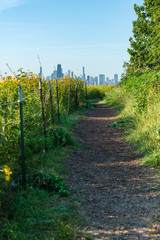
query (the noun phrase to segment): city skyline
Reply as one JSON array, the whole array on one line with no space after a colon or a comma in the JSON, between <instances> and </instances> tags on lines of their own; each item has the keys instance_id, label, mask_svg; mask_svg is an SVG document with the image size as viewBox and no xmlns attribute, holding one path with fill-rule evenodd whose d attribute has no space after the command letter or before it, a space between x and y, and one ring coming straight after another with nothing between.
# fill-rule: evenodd
<instances>
[{"instance_id":1,"label":"city skyline","mask_svg":"<svg viewBox=\"0 0 160 240\"><path fill-rule=\"evenodd\" d=\"M64 74L62 68L61 64L57 64L57 69L55 66L53 73L52 71L51 75L45 77L47 81L48 80L51 80L60 79L64 77L75 78L81 79L82 80L88 84L88 85L92 85L97 86L106 85L110 86L114 85L116 86L120 80L119 79L118 74L114 74L114 76L111 80L110 78L105 76L105 74L99 74L99 76L93 76L87 75L85 71L85 67L83 65L82 67L82 71L80 75L76 76L73 71L69 70L65 73ZM42 66L40 66L40 71L39 76L43 77L42 76Z\"/></svg>"},{"instance_id":2,"label":"city skyline","mask_svg":"<svg viewBox=\"0 0 160 240\"><path fill-rule=\"evenodd\" d=\"M94 0L81 1L65 0L59 1L25 0L15 0L11 1L5 0L1 0L0 13L0 25L1 29L0 48L1 55L0 62L0 71L2 74L6 73L11 74L5 64L8 63L12 70L16 72L18 69L22 68L26 71L31 71L35 73L39 73L39 63L36 56L40 55L44 75L48 76L57 62L61 63L64 67L63 71L66 72L71 68L75 75L79 75L80 66L85 66L87 70L87 74L97 76L101 73L112 78L115 72L120 76L123 72L123 62L129 60L129 55L126 50L129 46L129 39L132 35L132 21L136 19L136 15L134 11L134 3L140 5L144 2L141 0L120 0L122 1L115 0L111 1L101 0L98 1Z\"/></svg>"}]
</instances>

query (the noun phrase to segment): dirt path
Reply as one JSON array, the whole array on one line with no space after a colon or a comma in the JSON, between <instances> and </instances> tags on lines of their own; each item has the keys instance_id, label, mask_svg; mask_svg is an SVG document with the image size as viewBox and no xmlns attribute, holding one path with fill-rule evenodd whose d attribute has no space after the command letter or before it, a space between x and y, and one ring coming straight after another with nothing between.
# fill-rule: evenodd
<instances>
[{"instance_id":1,"label":"dirt path","mask_svg":"<svg viewBox=\"0 0 160 240\"><path fill-rule=\"evenodd\" d=\"M78 120L78 128L74 131L80 144L87 146L92 146L92 148L77 148L72 150L72 154L65 164L69 170L69 175L67 181L68 186L72 189L72 197L77 199L77 207L80 214L86 218L87 232L94 236L94 239L134 240L139 239L160 239L160 222L158 222L158 218L160 202L160 197L157 190L158 180L154 169L145 169L140 165L131 148L123 139L123 134L118 130L106 128L111 122L115 121L116 110L111 107L108 107L102 104L98 104L98 108L87 110L85 118Z\"/></svg>"}]
</instances>

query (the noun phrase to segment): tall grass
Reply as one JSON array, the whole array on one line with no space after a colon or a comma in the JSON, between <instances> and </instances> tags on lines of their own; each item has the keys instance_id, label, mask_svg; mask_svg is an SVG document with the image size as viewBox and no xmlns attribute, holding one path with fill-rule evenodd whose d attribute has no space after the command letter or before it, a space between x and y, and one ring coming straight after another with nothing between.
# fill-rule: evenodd
<instances>
[{"instance_id":1,"label":"tall grass","mask_svg":"<svg viewBox=\"0 0 160 240\"><path fill-rule=\"evenodd\" d=\"M117 106L119 110L118 121L124 121L124 124L127 130L127 140L134 145L138 153L143 155L142 162L151 166L160 167L160 97L159 93L160 89L160 73L146 73L139 76L130 76L127 80L127 78L122 81L121 85L107 92L105 99L106 104ZM118 123L116 126L119 127Z\"/></svg>"}]
</instances>

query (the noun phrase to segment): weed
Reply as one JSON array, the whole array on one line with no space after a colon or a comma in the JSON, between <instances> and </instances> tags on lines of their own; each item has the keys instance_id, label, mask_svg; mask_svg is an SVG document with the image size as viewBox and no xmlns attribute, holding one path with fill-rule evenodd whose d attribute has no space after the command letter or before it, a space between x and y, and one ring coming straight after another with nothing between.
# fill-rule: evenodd
<instances>
[{"instance_id":1,"label":"weed","mask_svg":"<svg viewBox=\"0 0 160 240\"><path fill-rule=\"evenodd\" d=\"M29 175L28 182L29 186L33 186L35 188L43 189L48 192L53 192L53 191L58 193L63 196L68 196L69 194L69 193L65 184L62 178L51 173L47 173L42 171L30 176Z\"/></svg>"},{"instance_id":2,"label":"weed","mask_svg":"<svg viewBox=\"0 0 160 240\"><path fill-rule=\"evenodd\" d=\"M120 119L119 119L115 122L111 123L108 127L113 128L118 128L122 130L125 130L130 128L134 128L135 126L135 119L134 121L133 117L129 116L125 116L127 117L124 117Z\"/></svg>"}]
</instances>

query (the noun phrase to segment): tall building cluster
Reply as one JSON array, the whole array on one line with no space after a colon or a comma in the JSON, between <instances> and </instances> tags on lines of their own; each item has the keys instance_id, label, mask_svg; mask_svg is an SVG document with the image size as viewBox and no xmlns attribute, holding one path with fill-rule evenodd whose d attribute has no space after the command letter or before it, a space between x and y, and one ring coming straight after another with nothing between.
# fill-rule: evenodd
<instances>
[{"instance_id":1,"label":"tall building cluster","mask_svg":"<svg viewBox=\"0 0 160 240\"><path fill-rule=\"evenodd\" d=\"M119 80L118 78L118 74L114 74L114 78L113 79L109 79L109 77L105 77L105 74L98 74L100 75L95 77L89 76L88 75L85 79L85 69L86 68L82 67L82 74L81 78L84 82L85 80L88 85L100 86L104 85L105 86L114 86L118 85Z\"/></svg>"},{"instance_id":2,"label":"tall building cluster","mask_svg":"<svg viewBox=\"0 0 160 240\"><path fill-rule=\"evenodd\" d=\"M61 64L59 64L58 64L56 69L55 67L55 69L50 76L47 76L47 80L55 80L56 78L59 79L64 77L62 76L65 76L73 78L74 76L74 75L73 71L69 70L68 71L68 72L64 74L62 68Z\"/></svg>"},{"instance_id":3,"label":"tall building cluster","mask_svg":"<svg viewBox=\"0 0 160 240\"><path fill-rule=\"evenodd\" d=\"M47 80L52 79L53 81L56 77L58 79L63 78L64 75L62 69L61 64L59 64L57 65L57 69L56 69L52 72L51 76L49 76L48 75Z\"/></svg>"},{"instance_id":4,"label":"tall building cluster","mask_svg":"<svg viewBox=\"0 0 160 240\"><path fill-rule=\"evenodd\" d=\"M86 85L101 86L115 86L119 83L118 74L114 74L114 75L113 79L108 78L110 77L105 77L105 74L99 74L99 76L94 76L96 77L90 76L86 76L85 72L85 68L83 65L82 70L82 74L79 76L75 76L79 79L83 79L82 80L88 84ZM73 71L69 70L68 71L68 72L64 74L62 68L61 64L58 64L57 66L50 76L47 77L47 81L48 80L52 79L53 80L57 78L58 79L63 78L63 76L69 77L73 78L74 76L74 75ZM39 76L43 77L42 76L42 67L40 67L40 71Z\"/></svg>"}]
</instances>

